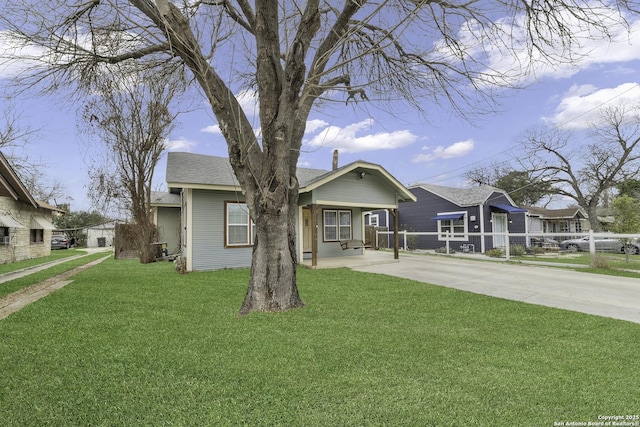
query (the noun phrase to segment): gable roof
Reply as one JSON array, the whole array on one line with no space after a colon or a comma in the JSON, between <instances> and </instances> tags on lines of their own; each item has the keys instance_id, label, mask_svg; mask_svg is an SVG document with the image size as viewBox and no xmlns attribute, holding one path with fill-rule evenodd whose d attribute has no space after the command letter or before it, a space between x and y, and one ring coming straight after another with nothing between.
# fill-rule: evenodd
<instances>
[{"instance_id":1,"label":"gable roof","mask_svg":"<svg viewBox=\"0 0 640 427\"><path fill-rule=\"evenodd\" d=\"M242 191L236 178L228 158L181 152L168 152L166 178L169 189L184 188L201 188L213 190ZM384 177L396 190L401 200L416 200L415 196L381 166L376 164L360 161L356 161L332 171L306 168L297 168L296 175L298 180L301 193L311 191L349 172L360 169Z\"/></svg>"},{"instance_id":2,"label":"gable roof","mask_svg":"<svg viewBox=\"0 0 640 427\"><path fill-rule=\"evenodd\" d=\"M27 189L19 178L15 171L4 155L0 151L0 196L9 197L13 198L16 201L20 201L32 205L35 209L40 206Z\"/></svg>"},{"instance_id":3,"label":"gable roof","mask_svg":"<svg viewBox=\"0 0 640 427\"><path fill-rule=\"evenodd\" d=\"M428 184L418 184L409 187L409 189L420 188L444 199L461 207L477 206L491 201L490 199L493 193L500 193L505 196L511 205L515 206L515 204L506 191L492 186L484 185L468 188L462 188L450 187Z\"/></svg>"},{"instance_id":4,"label":"gable roof","mask_svg":"<svg viewBox=\"0 0 640 427\"><path fill-rule=\"evenodd\" d=\"M558 209L550 209L535 207L527 207L527 209L531 215L538 216L544 219L572 219L581 218L585 219L589 217L582 208L578 207Z\"/></svg>"}]
</instances>

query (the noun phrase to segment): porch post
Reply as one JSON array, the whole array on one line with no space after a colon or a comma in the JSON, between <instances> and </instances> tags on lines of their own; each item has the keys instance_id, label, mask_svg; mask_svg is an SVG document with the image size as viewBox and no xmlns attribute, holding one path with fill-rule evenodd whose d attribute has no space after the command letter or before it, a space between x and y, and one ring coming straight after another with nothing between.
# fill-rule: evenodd
<instances>
[{"instance_id":1,"label":"porch post","mask_svg":"<svg viewBox=\"0 0 640 427\"><path fill-rule=\"evenodd\" d=\"M318 239L318 227L317 208L316 204L310 204L311 226L311 248L312 256L311 254L312 262L312 267L317 267Z\"/></svg>"},{"instance_id":2,"label":"porch post","mask_svg":"<svg viewBox=\"0 0 640 427\"><path fill-rule=\"evenodd\" d=\"M399 244L398 237L399 232L398 215L398 210L399 209L395 208L391 210L391 211L394 221L394 259L399 259ZM405 237L406 239L406 234Z\"/></svg>"}]
</instances>

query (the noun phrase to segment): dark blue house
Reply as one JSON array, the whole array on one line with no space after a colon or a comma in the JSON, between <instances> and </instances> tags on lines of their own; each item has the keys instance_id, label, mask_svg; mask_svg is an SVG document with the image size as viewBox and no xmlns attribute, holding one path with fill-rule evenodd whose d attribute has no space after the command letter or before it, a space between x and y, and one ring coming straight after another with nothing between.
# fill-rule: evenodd
<instances>
[{"instance_id":1,"label":"dark blue house","mask_svg":"<svg viewBox=\"0 0 640 427\"><path fill-rule=\"evenodd\" d=\"M467 188L457 188L426 184L419 184L407 188L417 197L417 203L401 204L399 210L399 225L401 230L437 233L437 235L415 236L407 239L410 249L437 249L445 246L448 234L449 247L457 251L482 252L494 248L504 248L506 244L504 233L526 233L526 209L518 207L504 190L489 186L482 186ZM524 244L526 238L513 236L510 240L510 244Z\"/></svg>"}]
</instances>

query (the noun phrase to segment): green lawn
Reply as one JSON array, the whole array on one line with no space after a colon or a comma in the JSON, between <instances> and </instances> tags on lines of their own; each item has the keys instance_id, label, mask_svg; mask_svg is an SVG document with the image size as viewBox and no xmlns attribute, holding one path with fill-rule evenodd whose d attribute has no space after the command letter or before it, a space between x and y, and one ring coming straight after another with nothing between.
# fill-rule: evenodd
<instances>
[{"instance_id":1,"label":"green lawn","mask_svg":"<svg viewBox=\"0 0 640 427\"><path fill-rule=\"evenodd\" d=\"M48 262L50 262L78 255L85 255L87 252L73 249L67 250L57 250L51 251L51 256L29 259L0 265L0 274L3 274L21 269L36 266Z\"/></svg>"},{"instance_id":2,"label":"green lawn","mask_svg":"<svg viewBox=\"0 0 640 427\"><path fill-rule=\"evenodd\" d=\"M171 263L140 264L135 261L107 261L77 276L73 283L0 322L0 408L4 425L205 426L247 425L252 426L551 426L556 422L596 422L599 415L634 414L640 409L637 402L640 366L637 349L640 333L638 324L492 298L416 282L346 270L298 270L299 289L307 307L286 313L237 315L247 285L247 269L177 275Z\"/></svg>"},{"instance_id":3,"label":"green lawn","mask_svg":"<svg viewBox=\"0 0 640 427\"><path fill-rule=\"evenodd\" d=\"M0 298L32 285L90 262L104 257L110 254L104 252L100 252L87 255L87 253L82 251L78 251L75 253L69 252L66 257L75 255L85 255L85 256L56 265L41 271L35 272L24 277L0 284ZM21 264L26 263L30 267L36 266L48 262L57 260L65 257L59 256L56 259L55 255L52 257L43 257L19 262L14 264ZM19 270L21 268L15 268L9 271Z\"/></svg>"}]
</instances>

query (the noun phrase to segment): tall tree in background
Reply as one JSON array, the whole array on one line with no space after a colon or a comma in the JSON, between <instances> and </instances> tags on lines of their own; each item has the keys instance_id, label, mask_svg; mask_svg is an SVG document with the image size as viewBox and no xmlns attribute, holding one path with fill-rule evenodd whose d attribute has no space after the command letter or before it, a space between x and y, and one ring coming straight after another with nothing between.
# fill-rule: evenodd
<instances>
[{"instance_id":1,"label":"tall tree in background","mask_svg":"<svg viewBox=\"0 0 640 427\"><path fill-rule=\"evenodd\" d=\"M535 206L542 200L553 195L553 189L551 183L540 179L533 174L527 171L517 171L503 164L494 164L488 167L479 167L466 172L465 176L468 181L481 185L489 185L506 191L517 206Z\"/></svg>"},{"instance_id":2,"label":"tall tree in background","mask_svg":"<svg viewBox=\"0 0 640 427\"><path fill-rule=\"evenodd\" d=\"M295 219L299 185L295 174L306 124L312 109L332 100L344 105L345 101L380 102L403 99L419 111L443 103L464 114L478 101L487 101L478 111L491 108L493 87L513 84L512 77L522 74L522 46L529 57L554 63L572 61L573 42L588 34L607 34L608 29L625 21L623 6L632 10L636 5L629 2L594 1L587 4L558 0L453 3L423 0L342 1L248 0L203 1L174 3L167 0L106 0L71 3L66 1L7 0L0 22L21 46L37 46L45 50L41 60L46 70L33 74L33 83L54 81L56 85L90 87L97 77L96 68L129 61L152 68L178 64L187 68L210 105L227 142L230 162L244 192L256 233L249 285L240 313L256 310L277 311L302 306L296 283ZM251 89L258 92L260 131L256 133L235 94ZM493 72L493 53L498 52L502 60L509 51L514 51L513 73Z\"/></svg>"},{"instance_id":3,"label":"tall tree in background","mask_svg":"<svg viewBox=\"0 0 640 427\"><path fill-rule=\"evenodd\" d=\"M111 74L110 78L103 78L98 81L99 89L86 103L83 116L87 131L94 140L93 147L102 146L104 155L94 156L94 162L90 169L89 193L94 204L108 210L108 206L114 202L125 208L134 220L133 232L141 264L155 261L155 252L151 244L157 238L150 205L152 180L155 168L166 146L166 139L175 125L175 117L170 113L169 108L175 96L182 92L183 82L175 76L151 74L151 70L140 70L137 74L130 71Z\"/></svg>"},{"instance_id":4,"label":"tall tree in background","mask_svg":"<svg viewBox=\"0 0 640 427\"><path fill-rule=\"evenodd\" d=\"M634 234L640 232L640 200L627 195L623 195L613 199L612 206L615 213L614 218L614 222L611 226L611 231L618 234ZM619 240L623 243L625 250L625 254L626 262L629 263L629 253L635 253L636 249L631 243L632 238L620 238Z\"/></svg>"},{"instance_id":5,"label":"tall tree in background","mask_svg":"<svg viewBox=\"0 0 640 427\"><path fill-rule=\"evenodd\" d=\"M572 199L587 212L592 230L601 232L601 225L597 217L597 208L606 192L621 183L640 176L640 108L631 108L622 106L606 107L600 111L600 120L593 124L587 135L574 133L568 130L554 128L531 131L521 142L518 161L523 169L534 173L541 174L545 180L553 182L554 193Z\"/></svg>"}]
</instances>

